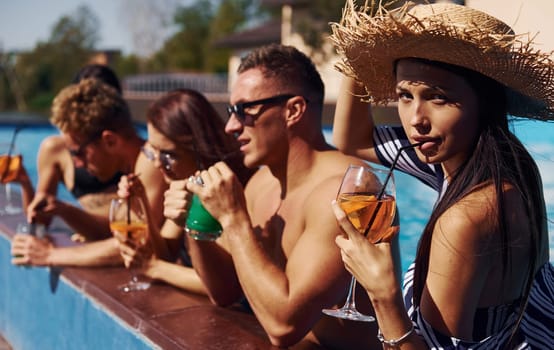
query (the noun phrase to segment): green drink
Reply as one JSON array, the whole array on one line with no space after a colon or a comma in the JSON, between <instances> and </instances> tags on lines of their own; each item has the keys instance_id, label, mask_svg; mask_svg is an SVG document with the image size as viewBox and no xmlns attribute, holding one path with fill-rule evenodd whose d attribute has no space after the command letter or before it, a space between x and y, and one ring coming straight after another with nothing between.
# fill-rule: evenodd
<instances>
[{"instance_id":1,"label":"green drink","mask_svg":"<svg viewBox=\"0 0 554 350\"><path fill-rule=\"evenodd\" d=\"M212 241L217 239L221 234L222 228L218 221L205 209L197 195L193 195L191 204L186 222L185 230L190 236L196 240L205 240Z\"/></svg>"}]
</instances>

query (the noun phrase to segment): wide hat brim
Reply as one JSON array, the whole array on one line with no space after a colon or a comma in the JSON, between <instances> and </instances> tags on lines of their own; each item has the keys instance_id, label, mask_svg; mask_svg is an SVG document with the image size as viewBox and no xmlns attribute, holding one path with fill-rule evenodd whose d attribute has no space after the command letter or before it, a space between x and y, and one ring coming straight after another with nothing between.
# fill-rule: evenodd
<instances>
[{"instance_id":1,"label":"wide hat brim","mask_svg":"<svg viewBox=\"0 0 554 350\"><path fill-rule=\"evenodd\" d=\"M343 60L336 65L339 70L363 83L371 103L386 104L396 99L395 90L394 64L398 59L412 57L447 63L474 70L503 84L506 88L508 113L514 116L543 120L554 120L554 64L551 53L543 53L533 47L529 36L516 36L509 26L486 13L464 6L448 3L419 5L407 4L394 10L376 9L371 16L363 9L357 10L352 0L348 0L341 22L332 25L333 33L331 37L339 53L343 55Z\"/></svg>"}]
</instances>

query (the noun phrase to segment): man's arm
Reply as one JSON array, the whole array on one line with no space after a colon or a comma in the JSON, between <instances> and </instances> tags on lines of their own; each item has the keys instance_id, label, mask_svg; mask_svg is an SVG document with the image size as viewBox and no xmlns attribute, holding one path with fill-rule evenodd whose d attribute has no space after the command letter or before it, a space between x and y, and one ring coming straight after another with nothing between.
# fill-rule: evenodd
<instances>
[{"instance_id":1,"label":"man's arm","mask_svg":"<svg viewBox=\"0 0 554 350\"><path fill-rule=\"evenodd\" d=\"M44 207L42 211L58 216L62 219L74 230L82 235L88 240L92 241L111 237L111 236L107 211L104 215L98 215L92 214L80 208L54 198L49 198L47 201L48 204Z\"/></svg>"},{"instance_id":2,"label":"man's arm","mask_svg":"<svg viewBox=\"0 0 554 350\"><path fill-rule=\"evenodd\" d=\"M301 340L321 317L321 309L335 305L346 293L348 277L340 256L340 252L334 242L339 230L330 205L331 200L335 198L337 189L340 183L340 177L336 176L323 182L306 198L304 203L287 212L281 211L279 215L286 223L288 218L301 215L304 219L301 225L295 225L301 232L288 234L289 237L298 237L284 261L275 261L274 255L275 249L283 249L282 237L271 236L274 240L270 246L262 243L252 226L242 193L236 179L230 182L231 175L228 168L219 163L214 167L222 173L219 179L210 167L211 179L207 178L204 186L201 190L193 184L190 189L201 193L201 198L205 206L220 222L223 228L222 240L232 259L232 263L224 262L222 254L218 254L218 261L211 260L216 246L213 242L191 242L194 247L193 265L206 285L211 296L224 295L228 290L237 296L237 284L230 283L235 276L232 272L234 268L242 289L261 324L268 334L273 344L280 346L289 346ZM217 191L211 192L215 183L219 184ZM199 262L197 252L204 260ZM209 252L209 244L213 249Z\"/></svg>"},{"instance_id":3,"label":"man's arm","mask_svg":"<svg viewBox=\"0 0 554 350\"><path fill-rule=\"evenodd\" d=\"M62 158L67 150L65 144L60 136L52 136L42 140L37 157L37 168L38 176L36 192L42 192L54 195L56 194L58 183L63 180Z\"/></svg>"},{"instance_id":4,"label":"man's arm","mask_svg":"<svg viewBox=\"0 0 554 350\"><path fill-rule=\"evenodd\" d=\"M206 292L213 303L220 306L227 306L239 301L243 295L242 288L239 281L232 257L223 243L223 238L218 239L218 242L200 241L196 241L192 238L188 237L189 243L189 252L192 262L193 267L202 281L206 288Z\"/></svg>"},{"instance_id":5,"label":"man's arm","mask_svg":"<svg viewBox=\"0 0 554 350\"><path fill-rule=\"evenodd\" d=\"M223 239L219 238L216 242L204 241L197 241L187 235L189 254L191 258L193 267L206 287L206 292L212 302L217 305L222 306L226 306L238 301L243 295L241 287L238 281L231 256L223 245ZM164 215L178 226L185 226L185 223L192 195L187 187L190 181L184 180L171 181L170 188L165 192L164 211ZM240 194L243 198L242 187L239 182ZM163 232L163 234L167 241L169 237Z\"/></svg>"},{"instance_id":6,"label":"man's arm","mask_svg":"<svg viewBox=\"0 0 554 350\"><path fill-rule=\"evenodd\" d=\"M55 247L48 238L40 238L25 234L16 234L12 240L11 252L13 257L11 262L16 265L55 266L96 266L117 265L122 263L122 261L115 238L111 238L100 241L74 246L66 247Z\"/></svg>"},{"instance_id":7,"label":"man's arm","mask_svg":"<svg viewBox=\"0 0 554 350\"><path fill-rule=\"evenodd\" d=\"M27 217L32 221L37 214L37 208L45 206L45 201L50 197L55 197L57 194L57 186L63 177L60 161L61 154L66 149L62 139L58 136L51 136L42 141L37 156L37 169L38 177L36 191L33 198L27 208Z\"/></svg>"},{"instance_id":8,"label":"man's arm","mask_svg":"<svg viewBox=\"0 0 554 350\"><path fill-rule=\"evenodd\" d=\"M304 212L282 213L283 219L287 223L287 216L300 215L305 216L305 224L290 254L284 267L275 264L257 241L251 228L244 225L244 220L230 223L223 228L227 231L227 240L237 273L245 294L258 319L268 334L273 344L281 346L289 346L302 339L322 316L321 310L336 304L345 295L348 279L339 251L334 242L335 237L340 233L329 204L335 196L340 179L334 179L321 184L305 201L303 207Z\"/></svg>"}]
</instances>

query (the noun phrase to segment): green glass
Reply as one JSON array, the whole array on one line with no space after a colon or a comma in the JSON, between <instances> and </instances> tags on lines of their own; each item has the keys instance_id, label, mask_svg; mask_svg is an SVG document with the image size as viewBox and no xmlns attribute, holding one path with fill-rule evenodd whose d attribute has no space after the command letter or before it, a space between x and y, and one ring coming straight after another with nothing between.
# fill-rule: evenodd
<instances>
[{"instance_id":1,"label":"green glass","mask_svg":"<svg viewBox=\"0 0 554 350\"><path fill-rule=\"evenodd\" d=\"M185 230L190 236L196 240L205 240L212 241L217 239L221 234L222 228L218 221L205 209L197 195L193 195L191 204L186 222Z\"/></svg>"}]
</instances>

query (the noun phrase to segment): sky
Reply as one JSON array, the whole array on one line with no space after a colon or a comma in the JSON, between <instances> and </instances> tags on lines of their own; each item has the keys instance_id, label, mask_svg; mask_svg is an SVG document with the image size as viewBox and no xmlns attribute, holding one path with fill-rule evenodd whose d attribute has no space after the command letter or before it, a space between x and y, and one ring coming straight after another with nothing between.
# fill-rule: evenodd
<instances>
[{"instance_id":1,"label":"sky","mask_svg":"<svg viewBox=\"0 0 554 350\"><path fill-rule=\"evenodd\" d=\"M18 50L32 50L38 42L48 40L54 26L63 15L73 15L80 4L86 4L99 19L100 23L100 40L96 48L103 49L121 49L124 54L128 54L134 51L131 31L122 20L123 9L122 0L0 0L0 47L3 51Z\"/></svg>"}]
</instances>

